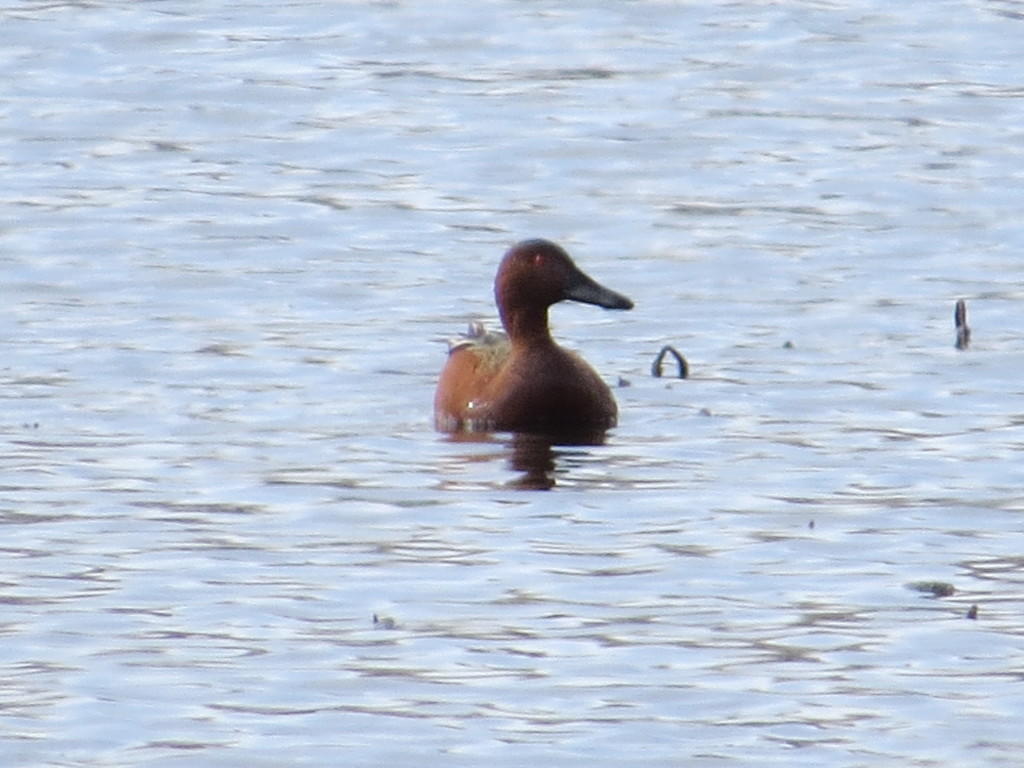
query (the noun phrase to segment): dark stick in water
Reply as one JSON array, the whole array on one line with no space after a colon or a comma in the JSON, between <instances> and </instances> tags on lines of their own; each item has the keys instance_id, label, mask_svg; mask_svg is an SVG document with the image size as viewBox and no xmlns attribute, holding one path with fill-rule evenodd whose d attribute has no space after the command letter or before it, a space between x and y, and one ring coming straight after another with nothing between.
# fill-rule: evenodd
<instances>
[{"instance_id":1,"label":"dark stick in water","mask_svg":"<svg viewBox=\"0 0 1024 768\"><path fill-rule=\"evenodd\" d=\"M965 300L961 299L956 302L954 317L956 330L956 340L955 344L956 348L962 350L968 347L970 340L970 330L966 321L966 305Z\"/></svg>"}]
</instances>

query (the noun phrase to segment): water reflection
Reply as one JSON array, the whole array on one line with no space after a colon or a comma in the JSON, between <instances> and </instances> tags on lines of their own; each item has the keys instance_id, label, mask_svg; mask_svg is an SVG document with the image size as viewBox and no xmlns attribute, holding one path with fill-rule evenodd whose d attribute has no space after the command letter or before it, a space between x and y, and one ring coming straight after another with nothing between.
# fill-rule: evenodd
<instances>
[{"instance_id":1,"label":"water reflection","mask_svg":"<svg viewBox=\"0 0 1024 768\"><path fill-rule=\"evenodd\" d=\"M508 468L519 474L504 485L510 488L524 490L549 490L557 486L557 478L566 474L569 456L578 456L580 447L604 445L606 434L602 431L589 431L557 434L539 433L461 433L448 435L447 439L452 442L473 444L490 448L498 446L504 449L497 455L505 457ZM480 450L460 456L462 463L469 464L492 461L497 457L492 450Z\"/></svg>"},{"instance_id":2,"label":"water reflection","mask_svg":"<svg viewBox=\"0 0 1024 768\"><path fill-rule=\"evenodd\" d=\"M517 433L511 439L510 446L509 467L522 474L510 483L511 487L527 490L549 490L555 486L556 461L551 439L545 436L525 433Z\"/></svg>"}]
</instances>

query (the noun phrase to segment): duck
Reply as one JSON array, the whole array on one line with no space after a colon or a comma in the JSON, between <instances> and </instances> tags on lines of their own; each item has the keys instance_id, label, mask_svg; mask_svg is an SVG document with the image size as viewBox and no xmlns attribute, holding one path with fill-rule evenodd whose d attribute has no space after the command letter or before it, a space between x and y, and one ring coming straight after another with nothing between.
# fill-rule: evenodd
<instances>
[{"instance_id":1,"label":"duck","mask_svg":"<svg viewBox=\"0 0 1024 768\"><path fill-rule=\"evenodd\" d=\"M434 400L435 427L445 433L512 432L559 434L601 433L617 425L617 405L608 386L582 357L559 346L551 337L548 321L548 307L567 299L615 310L630 310L635 305L629 298L600 284L583 272L563 248L547 239L528 239L511 246L500 263L494 283L495 299L504 332L487 331L481 323L472 323L467 334L449 342L449 355L439 377Z\"/></svg>"}]
</instances>

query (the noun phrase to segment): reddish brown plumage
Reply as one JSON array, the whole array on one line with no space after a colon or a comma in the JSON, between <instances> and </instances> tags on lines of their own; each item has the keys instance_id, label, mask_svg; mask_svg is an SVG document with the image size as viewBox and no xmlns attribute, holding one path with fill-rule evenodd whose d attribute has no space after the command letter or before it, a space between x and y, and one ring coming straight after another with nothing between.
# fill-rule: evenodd
<instances>
[{"instance_id":1,"label":"reddish brown plumage","mask_svg":"<svg viewBox=\"0 0 1024 768\"><path fill-rule=\"evenodd\" d=\"M629 299L596 283L579 269L564 250L547 240L530 240L519 243L504 256L495 281L495 297L507 338L498 334L486 334L476 327L467 338L453 345L439 381L435 399L435 421L438 429L449 432L514 431L558 433L603 430L616 425L617 407L608 387L581 357L561 348L551 338L548 327L548 306L563 300L574 300L614 309L630 309L633 305Z\"/></svg>"}]
</instances>

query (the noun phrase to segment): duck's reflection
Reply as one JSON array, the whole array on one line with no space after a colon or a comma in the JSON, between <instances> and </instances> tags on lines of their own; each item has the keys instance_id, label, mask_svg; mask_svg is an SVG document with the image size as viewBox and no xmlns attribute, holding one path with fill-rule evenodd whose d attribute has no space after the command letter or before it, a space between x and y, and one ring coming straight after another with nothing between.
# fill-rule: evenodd
<instances>
[{"instance_id":1,"label":"duck's reflection","mask_svg":"<svg viewBox=\"0 0 1024 768\"><path fill-rule=\"evenodd\" d=\"M555 478L557 469L556 456L552 440L546 436L528 433L517 433L512 435L509 445L509 453L508 462L511 469L522 474L508 483L510 487L527 490L549 490L557 484Z\"/></svg>"},{"instance_id":2,"label":"duck's reflection","mask_svg":"<svg viewBox=\"0 0 1024 768\"><path fill-rule=\"evenodd\" d=\"M549 490L557 486L557 477L566 471L566 460L571 456L578 456L580 447L603 445L606 436L602 432L556 434L536 433L504 433L498 434L476 433L465 433L449 436L453 442L466 443L484 443L490 446L500 445L505 448L508 467L517 473L516 477L507 483L507 487L524 490ZM464 457L470 463L493 459L494 454L489 452L486 456L476 454Z\"/></svg>"}]
</instances>

